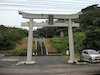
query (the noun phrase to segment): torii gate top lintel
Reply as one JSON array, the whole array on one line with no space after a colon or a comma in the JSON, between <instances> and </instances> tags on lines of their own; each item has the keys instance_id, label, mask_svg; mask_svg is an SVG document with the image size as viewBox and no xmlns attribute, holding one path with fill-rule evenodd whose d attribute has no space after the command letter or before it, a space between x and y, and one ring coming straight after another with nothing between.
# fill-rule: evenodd
<instances>
[{"instance_id":1,"label":"torii gate top lintel","mask_svg":"<svg viewBox=\"0 0 100 75\"><path fill-rule=\"evenodd\" d=\"M18 11L19 13L20 14L24 17L22 18L27 18L40 19L48 19L49 15L53 15L53 19L72 19L79 18L79 15L83 13L81 12L79 12L75 14L33 14L20 11Z\"/></svg>"}]
</instances>

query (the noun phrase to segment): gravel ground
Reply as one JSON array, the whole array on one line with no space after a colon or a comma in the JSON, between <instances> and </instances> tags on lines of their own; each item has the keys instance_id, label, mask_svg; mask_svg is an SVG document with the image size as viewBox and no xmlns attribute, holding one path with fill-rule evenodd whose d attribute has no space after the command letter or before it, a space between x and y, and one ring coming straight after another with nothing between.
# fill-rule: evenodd
<instances>
[{"instance_id":1,"label":"gravel ground","mask_svg":"<svg viewBox=\"0 0 100 75\"><path fill-rule=\"evenodd\" d=\"M27 64L19 65L15 65L19 62L22 61L26 61L26 57L24 56L1 56L0 59L0 75L48 75L46 74L51 75L100 75L100 63L96 63L83 65L69 64L67 63L67 59L60 56L34 56L33 59L34 61L35 59L36 63L32 65L25 65ZM11 61L11 59L13 59L16 61Z\"/></svg>"}]
</instances>

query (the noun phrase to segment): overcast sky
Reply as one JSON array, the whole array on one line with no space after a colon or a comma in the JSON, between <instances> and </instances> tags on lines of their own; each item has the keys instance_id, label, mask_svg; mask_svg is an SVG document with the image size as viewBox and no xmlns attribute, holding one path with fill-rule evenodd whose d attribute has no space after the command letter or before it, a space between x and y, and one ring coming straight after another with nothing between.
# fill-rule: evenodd
<instances>
[{"instance_id":1,"label":"overcast sky","mask_svg":"<svg viewBox=\"0 0 100 75\"><path fill-rule=\"evenodd\" d=\"M18 10L19 10L31 13L40 13L44 14L42 13L46 14L44 13L53 14L71 14L76 13L80 11L82 11L80 10L86 7L94 4L99 4L100 6L100 0L0 0L0 25L2 24L8 26L12 26L13 28L13 26L17 27L21 27L21 22L24 22L28 20L23 19L21 15L18 14ZM40 21L42 20L38 20L36 21Z\"/></svg>"}]
</instances>

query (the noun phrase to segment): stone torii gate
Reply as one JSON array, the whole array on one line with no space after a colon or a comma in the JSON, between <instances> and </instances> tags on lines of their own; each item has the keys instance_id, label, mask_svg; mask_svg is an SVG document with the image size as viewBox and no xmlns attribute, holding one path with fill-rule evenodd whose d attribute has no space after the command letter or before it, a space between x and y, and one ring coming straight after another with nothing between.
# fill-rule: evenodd
<instances>
[{"instance_id":1,"label":"stone torii gate","mask_svg":"<svg viewBox=\"0 0 100 75\"><path fill-rule=\"evenodd\" d=\"M32 60L32 45L33 31L33 27L36 27L34 26L38 27L42 27L46 26L55 27L53 26L57 27L55 26L60 27L68 27L68 31L69 43L70 56L70 60L67 62L71 63L75 62L74 48L73 37L72 27L78 27L79 25L79 23L76 23L72 22L72 18L73 19L79 18L79 16L81 13L80 12L76 14L65 15L59 14L33 14L20 11L19 10L19 14L21 14L23 18L31 19L30 20L30 22L24 23L21 24L24 26L28 26L29 24L29 28L28 43L27 58L27 59L26 63L31 64L35 62L33 61ZM51 15L52 19L68 19L68 22L62 23L55 23L51 24L45 23L37 23L33 22L33 19L48 19Z\"/></svg>"}]
</instances>

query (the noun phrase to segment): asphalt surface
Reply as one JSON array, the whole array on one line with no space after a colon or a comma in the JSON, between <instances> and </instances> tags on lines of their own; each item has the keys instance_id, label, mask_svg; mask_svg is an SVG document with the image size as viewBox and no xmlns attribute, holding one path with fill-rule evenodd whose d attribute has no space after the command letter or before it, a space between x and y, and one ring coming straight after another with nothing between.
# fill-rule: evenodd
<instances>
[{"instance_id":1,"label":"asphalt surface","mask_svg":"<svg viewBox=\"0 0 100 75\"><path fill-rule=\"evenodd\" d=\"M96 63L83 65L72 64L68 64L67 61L67 59L60 56L33 56L33 60L37 61L36 62L36 63L32 65L28 65L24 64L16 65L18 62L22 61L26 61L26 57L24 56L1 56L0 59L0 75L100 75L100 63ZM7 61L10 60L12 60L10 59L14 59L17 61ZM4 59L9 59L7 60Z\"/></svg>"}]
</instances>

